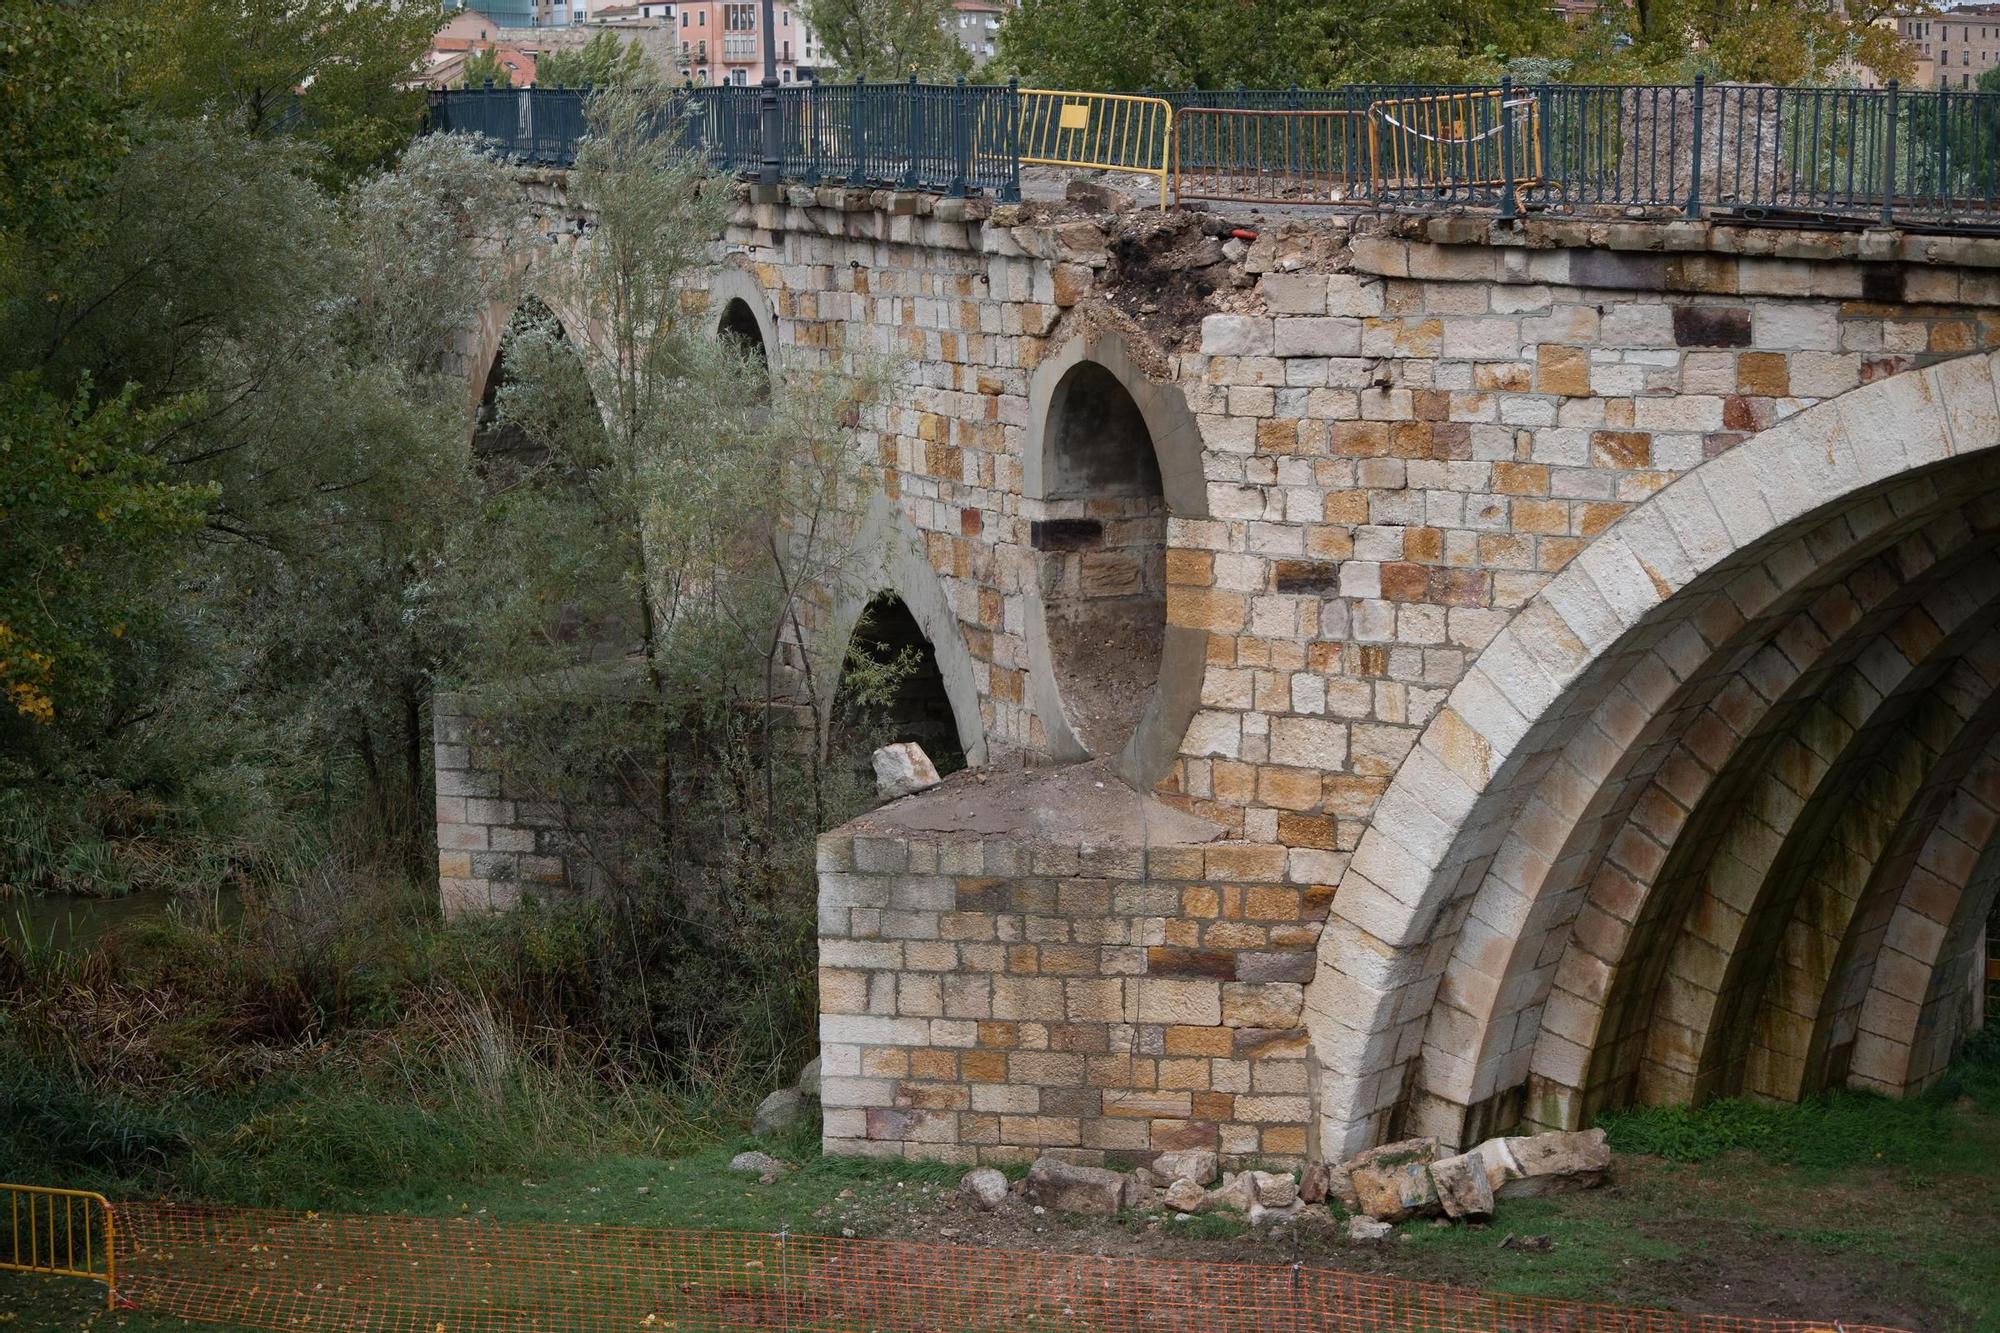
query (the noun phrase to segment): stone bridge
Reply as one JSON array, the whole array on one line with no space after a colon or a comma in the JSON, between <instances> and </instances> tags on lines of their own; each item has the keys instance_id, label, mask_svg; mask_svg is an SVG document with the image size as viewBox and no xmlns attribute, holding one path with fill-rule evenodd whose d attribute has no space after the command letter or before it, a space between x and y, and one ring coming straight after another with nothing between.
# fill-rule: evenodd
<instances>
[{"instance_id":1,"label":"stone bridge","mask_svg":"<svg viewBox=\"0 0 2000 1333\"><path fill-rule=\"evenodd\" d=\"M994 1161L1056 1150L1085 1161L1207 1145L1238 1161L1336 1156L1405 1132L1463 1144L1498 1130L1573 1127L1610 1108L1734 1095L1789 1099L1837 1085L1901 1094L1927 1086L1982 1017L1987 922L2000 872L2000 422L1991 349L2000 346L2000 239L1662 222L1169 213L799 188L745 196L718 248L713 308L781 360L839 364L886 352L908 360L899 396L867 435L891 470L874 522L884 555L838 615L890 594L935 655L935 718L972 763L936 790L888 805L821 839L819 897L824 1125L830 1151ZM439 794L446 894L477 899L533 860L534 834L468 764L441 717Z\"/></svg>"}]
</instances>

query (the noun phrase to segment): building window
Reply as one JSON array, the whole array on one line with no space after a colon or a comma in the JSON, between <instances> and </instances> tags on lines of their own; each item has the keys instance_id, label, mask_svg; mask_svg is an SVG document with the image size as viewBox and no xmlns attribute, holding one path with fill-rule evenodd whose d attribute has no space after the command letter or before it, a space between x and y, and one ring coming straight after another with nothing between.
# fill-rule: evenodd
<instances>
[{"instance_id":1,"label":"building window","mask_svg":"<svg viewBox=\"0 0 2000 1333\"><path fill-rule=\"evenodd\" d=\"M731 3L724 6L725 30L732 32L750 32L755 30L755 5L750 3Z\"/></svg>"}]
</instances>

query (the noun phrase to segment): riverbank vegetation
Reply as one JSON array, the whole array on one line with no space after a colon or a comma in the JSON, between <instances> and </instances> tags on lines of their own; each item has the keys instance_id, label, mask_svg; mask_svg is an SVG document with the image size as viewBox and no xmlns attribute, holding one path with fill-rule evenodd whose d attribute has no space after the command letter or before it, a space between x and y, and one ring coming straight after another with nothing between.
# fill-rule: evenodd
<instances>
[{"instance_id":1,"label":"riverbank vegetation","mask_svg":"<svg viewBox=\"0 0 2000 1333\"><path fill-rule=\"evenodd\" d=\"M160 7L45 5L7 10L9 108L0 216L0 908L0 1060L13 1175L101 1177L273 1202L339 1198L368 1180L510 1162L555 1141L633 1150L674 1142L796 1072L814 1037L812 838L848 813L859 789L845 766L823 764L798 700L841 674L841 645L823 645L806 590L838 586L867 463L848 446L880 380L831 380L716 334L701 300L727 192L701 165L659 152L660 91L642 83L598 98L589 145L568 178L570 214L536 230L511 172L461 139L413 136L421 98L286 63L295 25L274 18L254 51L235 28L199 52L160 25L220 19L214 0ZM486 757L524 797L561 811L573 869L599 891L490 922L440 919L430 701L443 689L474 697L493 726ZM318 5L357 70L412 66L425 28L412 2ZM38 900L139 893L172 907L98 937L56 927ZM494 376L468 363L483 321L511 311ZM853 676L849 700L894 687L892 663ZM260 92L304 81L306 95L280 108ZM483 453L479 432L499 431L516 447Z\"/></svg>"}]
</instances>

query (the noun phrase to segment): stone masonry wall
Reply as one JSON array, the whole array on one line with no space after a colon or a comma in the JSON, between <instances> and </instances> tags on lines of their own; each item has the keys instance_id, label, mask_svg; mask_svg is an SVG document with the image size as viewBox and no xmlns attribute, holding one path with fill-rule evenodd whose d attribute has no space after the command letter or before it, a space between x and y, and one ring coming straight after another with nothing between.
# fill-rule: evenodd
<instances>
[{"instance_id":1,"label":"stone masonry wall","mask_svg":"<svg viewBox=\"0 0 2000 1333\"><path fill-rule=\"evenodd\" d=\"M1302 985L1243 974L1244 960L1314 931L1388 782L1480 650L1601 532L1677 477L1810 406L1864 384L2000 343L2000 242L1882 233L1779 232L1696 223L1604 223L1336 217L1266 225L1253 245L1204 252L1198 215L1117 214L835 189L794 188L743 200L717 252L768 296L780 356L847 370L886 353L906 363L895 394L864 417L862 438L885 466L887 492L961 638L990 770L1006 771L1049 755L1034 673L1047 670L1036 525L1072 510L1030 494L1030 453L1051 407L1035 372L1075 339L1112 340L1151 381L1179 392L1196 428L1161 465L1196 473L1202 512L1171 512L1164 556L1169 631L1201 636L1189 679L1161 683L1194 701L1159 798L1218 827L1229 844L1130 884L1108 870L1021 853L1017 841L910 834L892 849L845 830L823 844L822 958L829 1142L844 1149L994 1157L1055 1143L1083 1154L1142 1149L1206 1133L1231 1155L1293 1156L1313 1110L1303 1071L1320 1068L1319 1107L1372 1106L1397 1094L1368 1084L1373 1072L1414 1054L1365 1046L1240 1057L1228 987ZM1168 1018L1148 992L1168 985L1214 996ZM1340 1006L1341 987L1327 984L1307 1002ZM1202 252L1198 274L1173 258Z\"/></svg>"},{"instance_id":2,"label":"stone masonry wall","mask_svg":"<svg viewBox=\"0 0 2000 1333\"><path fill-rule=\"evenodd\" d=\"M434 765L438 829L440 896L445 915L510 908L525 891L545 892L567 888L572 882L558 810L520 798L507 790L500 766L487 744L483 724L465 696L441 693L433 698Z\"/></svg>"},{"instance_id":3,"label":"stone masonry wall","mask_svg":"<svg viewBox=\"0 0 2000 1333\"><path fill-rule=\"evenodd\" d=\"M979 837L903 830L864 821L820 840L820 964L822 1093L829 1150L990 1162L1026 1160L1047 1149L1093 1163L1195 1146L1216 1150L1232 1161L1298 1162L1307 1156L1314 1095L1301 1009L1330 892L1285 884L1283 849L1235 844L1165 847L1067 845L1032 832ZM928 803L980 792L976 775L960 775L939 792L897 804L899 818L920 819Z\"/></svg>"}]
</instances>

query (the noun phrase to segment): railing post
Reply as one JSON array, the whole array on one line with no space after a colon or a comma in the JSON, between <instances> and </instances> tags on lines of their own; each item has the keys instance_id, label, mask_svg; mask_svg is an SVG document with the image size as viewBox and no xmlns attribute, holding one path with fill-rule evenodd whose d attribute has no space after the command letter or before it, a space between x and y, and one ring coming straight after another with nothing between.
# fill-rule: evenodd
<instances>
[{"instance_id":1,"label":"railing post","mask_svg":"<svg viewBox=\"0 0 2000 1333\"><path fill-rule=\"evenodd\" d=\"M1705 86L1705 74L1698 70L1694 76L1693 91L1691 170L1690 186L1685 209L1685 216L1691 220L1699 219L1701 212L1701 184L1703 153Z\"/></svg>"},{"instance_id":2,"label":"railing post","mask_svg":"<svg viewBox=\"0 0 2000 1333\"><path fill-rule=\"evenodd\" d=\"M1002 122L1006 130L1004 141L1007 161L1007 182L1001 192L1001 203L1012 203L1020 200L1020 171L1021 167L1019 86L1017 77L1010 77L1002 108Z\"/></svg>"},{"instance_id":3,"label":"railing post","mask_svg":"<svg viewBox=\"0 0 2000 1333\"><path fill-rule=\"evenodd\" d=\"M1550 133L1551 117L1551 88L1545 76L1536 89L1536 151L1535 174L1541 186L1544 200L1553 196L1548 184L1553 176Z\"/></svg>"},{"instance_id":4,"label":"railing post","mask_svg":"<svg viewBox=\"0 0 2000 1333\"><path fill-rule=\"evenodd\" d=\"M1879 221L1884 228L1892 226L1893 205L1895 193L1898 155L1897 142L1899 115L1899 81L1892 78L1886 83L1887 99L1887 116L1885 148L1883 157L1884 167L1883 194Z\"/></svg>"},{"instance_id":5,"label":"railing post","mask_svg":"<svg viewBox=\"0 0 2000 1333\"><path fill-rule=\"evenodd\" d=\"M758 175L759 182L768 186L777 184L783 176L781 118L779 94L780 81L777 66L777 46L773 0L763 0L761 8L763 73L759 95L761 157Z\"/></svg>"},{"instance_id":6,"label":"railing post","mask_svg":"<svg viewBox=\"0 0 2000 1333\"><path fill-rule=\"evenodd\" d=\"M918 109L919 93L918 76L913 73L908 78L905 95L905 168L901 182L901 189L915 189L918 179L919 122Z\"/></svg>"},{"instance_id":7,"label":"railing post","mask_svg":"<svg viewBox=\"0 0 2000 1333\"><path fill-rule=\"evenodd\" d=\"M961 74L956 80L953 92L952 129L953 175L947 189L947 196L958 198L965 197L968 192L968 181L971 171L969 158L971 149L967 115L969 92L966 78Z\"/></svg>"},{"instance_id":8,"label":"railing post","mask_svg":"<svg viewBox=\"0 0 2000 1333\"><path fill-rule=\"evenodd\" d=\"M1517 217L1519 211L1514 182L1515 166L1514 138L1510 104L1512 88L1511 76L1502 75L1499 99L1502 193L1499 217L1510 219Z\"/></svg>"},{"instance_id":9,"label":"railing post","mask_svg":"<svg viewBox=\"0 0 2000 1333\"><path fill-rule=\"evenodd\" d=\"M866 127L864 117L864 85L862 77L857 75L852 84L849 96L850 137L853 160L849 180L850 187L862 188L867 184L866 165Z\"/></svg>"}]
</instances>

